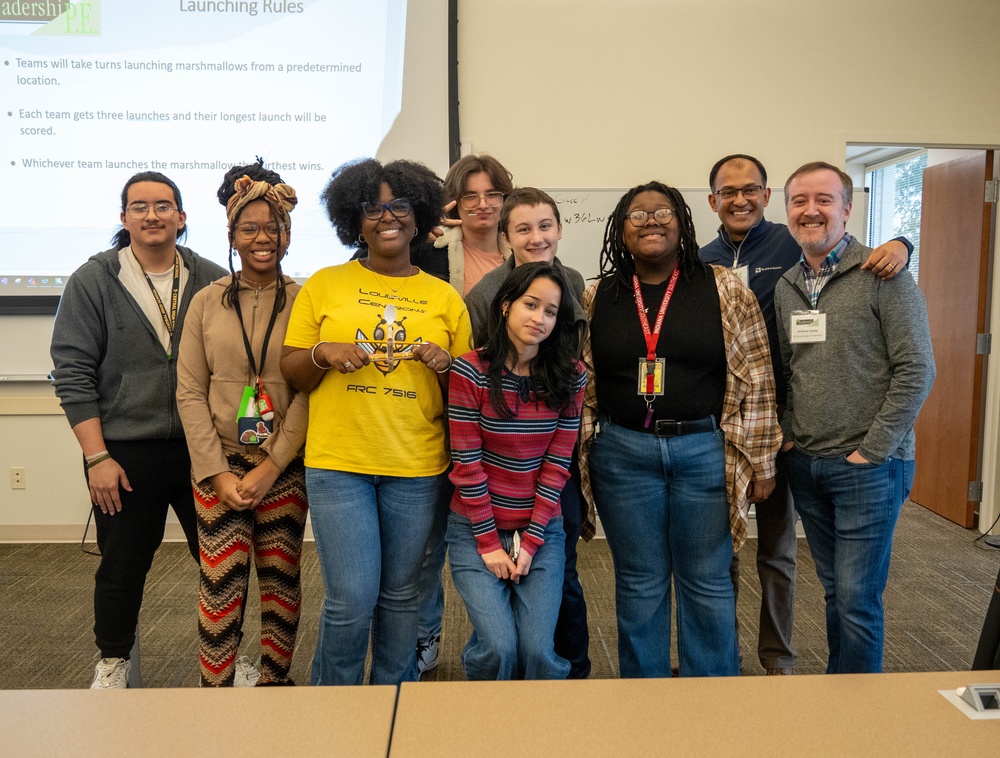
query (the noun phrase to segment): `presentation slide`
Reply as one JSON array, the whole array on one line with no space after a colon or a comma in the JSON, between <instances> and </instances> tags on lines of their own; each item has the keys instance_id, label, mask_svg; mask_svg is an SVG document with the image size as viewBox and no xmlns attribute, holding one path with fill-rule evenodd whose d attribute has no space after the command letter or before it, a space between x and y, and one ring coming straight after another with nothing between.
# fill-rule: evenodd
<instances>
[{"instance_id":1,"label":"presentation slide","mask_svg":"<svg viewBox=\"0 0 1000 758\"><path fill-rule=\"evenodd\" d=\"M334 168L347 161L375 155L400 110L402 98L406 0L92 0L88 2L0 1L0 295L59 294L67 277L92 254L106 248L119 223L121 187L132 174L147 170L161 171L179 185L187 214L188 246L226 267L228 247L225 214L215 195L225 173L232 165L250 163L258 155L296 189L300 202L292 217L292 240L284 272L297 278L346 259L349 253L338 244L318 197Z\"/></svg>"}]
</instances>

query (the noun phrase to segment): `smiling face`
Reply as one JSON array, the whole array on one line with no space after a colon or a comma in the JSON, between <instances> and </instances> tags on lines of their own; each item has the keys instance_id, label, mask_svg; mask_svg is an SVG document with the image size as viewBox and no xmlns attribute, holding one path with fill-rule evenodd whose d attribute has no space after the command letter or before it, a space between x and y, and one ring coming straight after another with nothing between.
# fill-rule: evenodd
<instances>
[{"instance_id":1,"label":"smiling face","mask_svg":"<svg viewBox=\"0 0 1000 758\"><path fill-rule=\"evenodd\" d=\"M512 346L521 360L533 357L538 352L538 347L552 332L557 320L562 296L560 285L545 276L538 276L531 283L523 295L507 305L505 314L508 336Z\"/></svg>"},{"instance_id":2,"label":"smiling face","mask_svg":"<svg viewBox=\"0 0 1000 758\"><path fill-rule=\"evenodd\" d=\"M123 225L129 232L132 246L146 249L174 248L178 235L187 220L184 211L176 210L177 202L171 187L160 182L142 181L133 184L128 188L126 205L126 209L138 204L144 204L148 207L146 214L140 218L133 218L127 210L122 212L120 218ZM164 204L176 209L168 216L158 217L153 207L158 204Z\"/></svg>"},{"instance_id":3,"label":"smiling face","mask_svg":"<svg viewBox=\"0 0 1000 758\"><path fill-rule=\"evenodd\" d=\"M488 192L496 190L490 177L486 172L482 171L469 175L466 181L463 195L477 195L476 207L469 210L464 207L460 197L457 206L457 211L462 223L462 229L467 232L471 231L495 236L499 220L500 206L489 206L483 196Z\"/></svg>"},{"instance_id":4,"label":"smiling face","mask_svg":"<svg viewBox=\"0 0 1000 758\"><path fill-rule=\"evenodd\" d=\"M718 171L709 199L709 203L713 211L717 213L732 241L740 242L752 228L762 220L771 192L769 188L765 188L752 198L747 198L741 192L731 199L725 199L714 193L724 189L736 190L751 187L760 187L765 183L759 169L752 162L740 159L735 159L724 164Z\"/></svg>"},{"instance_id":5,"label":"smiling face","mask_svg":"<svg viewBox=\"0 0 1000 758\"><path fill-rule=\"evenodd\" d=\"M414 211L412 210L401 218L396 218L388 209L384 209L379 219L371 220L361 212L361 226L362 234L368 245L370 256L396 259L400 256L409 257L409 247L416 234L416 225ZM397 199L388 183L382 182L380 190L379 202L387 204Z\"/></svg>"},{"instance_id":6,"label":"smiling face","mask_svg":"<svg viewBox=\"0 0 1000 758\"><path fill-rule=\"evenodd\" d=\"M803 250L807 258L820 259L826 256L841 239L846 231L846 223L849 218L852 205L844 203L844 184L836 173L826 168L795 176L788 185L786 192L786 206L788 227L793 237Z\"/></svg>"},{"instance_id":7,"label":"smiling face","mask_svg":"<svg viewBox=\"0 0 1000 758\"><path fill-rule=\"evenodd\" d=\"M247 280L257 282L269 282L275 279L277 266L288 246L290 233L287 229L273 236L268 235L266 228L277 223L268 202L261 200L256 200L247 204L240 213L234 225L233 246L240 257L243 275ZM252 224L257 226L256 235L248 236L240 233L240 229Z\"/></svg>"},{"instance_id":8,"label":"smiling face","mask_svg":"<svg viewBox=\"0 0 1000 758\"><path fill-rule=\"evenodd\" d=\"M511 209L507 226L503 233L504 239L512 250L516 265L533 262L551 262L556 256L562 231L552 207L547 204L538 205L521 205Z\"/></svg>"},{"instance_id":9,"label":"smiling face","mask_svg":"<svg viewBox=\"0 0 1000 758\"><path fill-rule=\"evenodd\" d=\"M634 211L643 210L649 214L643 226L636 227L630 219L626 218L623 231L624 242L628 250L633 257L636 269L641 278L647 273L669 273L676 262L680 236L679 223L676 212L666 195L656 191L645 191L635 195L626 212L626 216ZM665 224L656 221L653 214L659 208L668 208L676 214Z\"/></svg>"}]
</instances>

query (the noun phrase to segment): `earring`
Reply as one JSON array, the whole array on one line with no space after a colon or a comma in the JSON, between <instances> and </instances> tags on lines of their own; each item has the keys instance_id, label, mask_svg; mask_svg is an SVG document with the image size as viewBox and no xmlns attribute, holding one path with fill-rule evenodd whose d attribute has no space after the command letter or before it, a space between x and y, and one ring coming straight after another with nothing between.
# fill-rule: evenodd
<instances>
[{"instance_id":1,"label":"earring","mask_svg":"<svg viewBox=\"0 0 1000 758\"><path fill-rule=\"evenodd\" d=\"M362 232L359 232L358 239L359 245L364 248L367 244Z\"/></svg>"}]
</instances>

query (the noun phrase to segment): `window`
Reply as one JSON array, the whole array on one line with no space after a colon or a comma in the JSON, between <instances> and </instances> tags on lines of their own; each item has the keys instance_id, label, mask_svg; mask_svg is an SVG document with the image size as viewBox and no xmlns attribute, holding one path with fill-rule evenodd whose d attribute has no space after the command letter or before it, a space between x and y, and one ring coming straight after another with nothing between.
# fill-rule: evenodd
<instances>
[{"instance_id":1,"label":"window","mask_svg":"<svg viewBox=\"0 0 1000 758\"><path fill-rule=\"evenodd\" d=\"M906 236L915 247L908 267L915 280L919 277L920 228L922 199L922 176L927 164L927 153L923 152L891 163L867 167L865 181L870 190L870 198L868 226L868 245L873 248L897 236Z\"/></svg>"}]
</instances>

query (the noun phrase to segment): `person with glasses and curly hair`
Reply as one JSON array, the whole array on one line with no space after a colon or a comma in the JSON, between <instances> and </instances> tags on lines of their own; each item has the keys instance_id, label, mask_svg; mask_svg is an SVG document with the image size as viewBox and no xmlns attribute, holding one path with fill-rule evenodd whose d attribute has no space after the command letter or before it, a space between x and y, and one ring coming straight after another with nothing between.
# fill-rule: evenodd
<instances>
[{"instance_id":1,"label":"person with glasses and curly hair","mask_svg":"<svg viewBox=\"0 0 1000 758\"><path fill-rule=\"evenodd\" d=\"M302 454L308 416L307 396L289 387L279 370L284 335L299 285L280 271L291 239L291 212L297 203L295 191L259 161L230 169L217 194L227 213L231 269L234 251L241 268L198 293L192 302L180 353L177 398L191 456L200 549L199 656L202 686L287 685L298 630L301 598L299 568L307 508ZM238 657L251 559L256 563L261 603L260 672L244 657Z\"/></svg>"},{"instance_id":2,"label":"person with glasses and curly hair","mask_svg":"<svg viewBox=\"0 0 1000 758\"><path fill-rule=\"evenodd\" d=\"M581 437L581 468L584 493L594 500L614 559L621 677L670 677L671 583L676 594L680 676L738 675L734 593L729 571L733 553L746 538L748 504L765 498L774 487L774 458L781 439L774 408L774 386L765 325L754 296L729 269L701 263L690 209L676 189L654 181L633 188L621 198L607 224L601 256L601 276L584 293L591 329L584 361L591 367Z\"/></svg>"},{"instance_id":3,"label":"person with glasses and curly hair","mask_svg":"<svg viewBox=\"0 0 1000 758\"><path fill-rule=\"evenodd\" d=\"M411 263L411 245L420 245L437 222L442 205L441 180L424 165L408 161L380 162L368 159L338 167L323 193L329 216L341 242L362 248L354 261L320 270L305 283L293 306L281 368L291 383L310 397L306 455L306 480L325 593L317 647L312 666L312 684L362 684L369 639L372 653L371 684L391 684L416 680L417 584L442 479L449 462L445 441L444 394L451 362L471 348L471 325L458 291Z\"/></svg>"},{"instance_id":4,"label":"person with glasses and curly hair","mask_svg":"<svg viewBox=\"0 0 1000 758\"><path fill-rule=\"evenodd\" d=\"M113 247L88 259L67 281L54 323L51 346L54 388L81 449L102 559L95 575L94 631L101 658L96 667L93 689L126 688L146 576L163 537L168 506L173 508L184 531L192 557L199 559L196 520L189 475L191 463L175 400L177 353L188 309L195 293L226 273L224 269L176 243L186 235L186 215L178 186L162 173L149 171L132 175L121 192L121 228L113 238Z\"/></svg>"}]
</instances>

